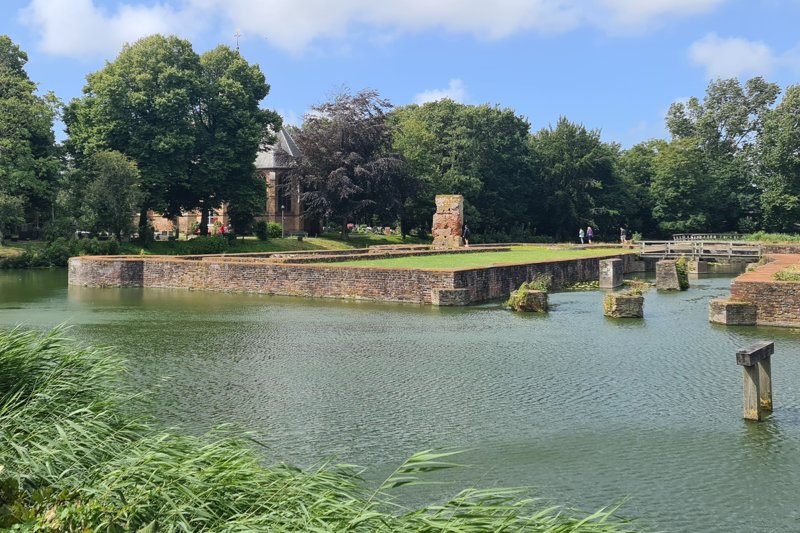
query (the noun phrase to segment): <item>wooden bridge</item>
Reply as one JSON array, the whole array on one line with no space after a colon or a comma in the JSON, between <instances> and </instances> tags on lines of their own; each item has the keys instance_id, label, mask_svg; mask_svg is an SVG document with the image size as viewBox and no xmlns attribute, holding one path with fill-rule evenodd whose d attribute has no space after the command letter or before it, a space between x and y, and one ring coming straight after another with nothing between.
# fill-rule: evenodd
<instances>
[{"instance_id":1,"label":"wooden bridge","mask_svg":"<svg viewBox=\"0 0 800 533\"><path fill-rule=\"evenodd\" d=\"M745 261L754 261L759 259L762 254L761 244L747 241L723 240L690 240L655 241L640 241L636 243L639 247L641 257L676 258L682 256L696 260L704 259L708 260Z\"/></svg>"}]
</instances>

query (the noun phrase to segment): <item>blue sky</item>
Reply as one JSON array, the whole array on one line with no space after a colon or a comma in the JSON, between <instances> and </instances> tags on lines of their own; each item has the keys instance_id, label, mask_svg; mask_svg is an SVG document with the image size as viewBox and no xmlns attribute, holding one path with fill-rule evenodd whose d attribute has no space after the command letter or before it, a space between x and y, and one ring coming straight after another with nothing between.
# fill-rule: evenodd
<instances>
[{"instance_id":1,"label":"blue sky","mask_svg":"<svg viewBox=\"0 0 800 533\"><path fill-rule=\"evenodd\" d=\"M762 75L784 87L800 82L800 0L412 0L130 0L124 3L105 0L3 0L0 4L0 33L7 34L29 54L28 73L43 91L52 91L65 101L80 95L86 76L116 56L122 44L151 33L176 34L192 41L198 53L222 43L234 45L238 29L241 52L249 61L259 63L273 89L262 105L279 111L289 123L298 123L311 105L324 101L344 85L352 89L375 88L397 106L446 96L470 104L488 103L512 108L529 119L534 130L554 123L560 115L602 131L602 138L628 147L648 138L665 136L663 116L671 102L702 94L710 78Z\"/></svg>"}]
</instances>

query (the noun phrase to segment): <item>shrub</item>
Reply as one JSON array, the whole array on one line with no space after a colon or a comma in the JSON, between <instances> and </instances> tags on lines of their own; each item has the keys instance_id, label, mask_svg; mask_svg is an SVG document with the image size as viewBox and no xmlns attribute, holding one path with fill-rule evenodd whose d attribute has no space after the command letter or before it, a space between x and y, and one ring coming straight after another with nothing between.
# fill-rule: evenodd
<instances>
[{"instance_id":1,"label":"shrub","mask_svg":"<svg viewBox=\"0 0 800 533\"><path fill-rule=\"evenodd\" d=\"M524 282L521 285L518 289L512 292L509 298L506 302L506 306L516 309L520 308L524 302L528 291L533 290L544 292L547 292L552 282L552 277L548 275L537 274L530 281Z\"/></svg>"},{"instance_id":2,"label":"shrub","mask_svg":"<svg viewBox=\"0 0 800 533\"><path fill-rule=\"evenodd\" d=\"M678 281L680 290L686 290L689 288L688 265L688 259L684 256L680 256L676 261L676 268Z\"/></svg>"},{"instance_id":3,"label":"shrub","mask_svg":"<svg viewBox=\"0 0 800 533\"><path fill-rule=\"evenodd\" d=\"M269 238L268 224L264 221L257 221L254 226L254 233L259 240L263 241L267 241Z\"/></svg>"},{"instance_id":4,"label":"shrub","mask_svg":"<svg viewBox=\"0 0 800 533\"><path fill-rule=\"evenodd\" d=\"M281 224L274 222L269 222L267 225L268 234L269 238L281 238L283 233Z\"/></svg>"},{"instance_id":5,"label":"shrub","mask_svg":"<svg viewBox=\"0 0 800 533\"><path fill-rule=\"evenodd\" d=\"M193 255L224 253L234 241L230 241L222 235L214 235L212 236L200 236L186 242L184 250L185 250L187 254Z\"/></svg>"}]
</instances>

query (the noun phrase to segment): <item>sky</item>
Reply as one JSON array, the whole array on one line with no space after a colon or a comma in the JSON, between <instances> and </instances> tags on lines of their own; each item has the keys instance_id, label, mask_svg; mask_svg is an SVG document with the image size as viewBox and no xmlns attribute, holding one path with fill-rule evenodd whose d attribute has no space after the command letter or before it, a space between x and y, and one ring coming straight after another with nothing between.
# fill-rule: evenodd
<instances>
[{"instance_id":1,"label":"sky","mask_svg":"<svg viewBox=\"0 0 800 533\"><path fill-rule=\"evenodd\" d=\"M261 106L278 111L288 123L299 125L310 107L325 101L342 89L374 89L397 106L448 97L467 104L488 104L512 109L529 120L533 131L555 124L560 116L601 131L602 140L628 146L655 137L665 137L664 116L671 103L703 94L710 79L737 77L743 80L759 75L784 87L800 82L800 0L211 0L0 0L0 34L7 34L30 56L26 71L42 92L52 91L65 102L80 96L87 75L115 59L123 44L153 33L174 34L191 41L198 54L222 44L237 46L248 61L259 64L272 88ZM57 126L57 139L65 137Z\"/></svg>"}]
</instances>

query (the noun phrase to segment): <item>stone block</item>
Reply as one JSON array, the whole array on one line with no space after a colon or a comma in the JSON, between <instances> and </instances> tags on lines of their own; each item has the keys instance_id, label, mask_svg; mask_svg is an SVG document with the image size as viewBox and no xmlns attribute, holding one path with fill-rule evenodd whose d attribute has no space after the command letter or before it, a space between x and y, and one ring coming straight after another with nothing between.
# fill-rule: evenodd
<instances>
[{"instance_id":1,"label":"stone block","mask_svg":"<svg viewBox=\"0 0 800 533\"><path fill-rule=\"evenodd\" d=\"M643 312L644 297L621 293L609 293L604 296L604 315L615 318L643 318Z\"/></svg>"},{"instance_id":2,"label":"stone block","mask_svg":"<svg viewBox=\"0 0 800 533\"><path fill-rule=\"evenodd\" d=\"M549 310L548 293L540 290L526 290L524 297L512 307L515 311L532 312L546 312Z\"/></svg>"},{"instance_id":3,"label":"stone block","mask_svg":"<svg viewBox=\"0 0 800 533\"><path fill-rule=\"evenodd\" d=\"M471 301L471 295L469 289L455 289L433 288L431 290L431 301L432 305L441 306L463 306L468 305Z\"/></svg>"},{"instance_id":4,"label":"stone block","mask_svg":"<svg viewBox=\"0 0 800 533\"><path fill-rule=\"evenodd\" d=\"M608 259L599 261L599 288L615 288L621 286L623 283L623 261L620 259Z\"/></svg>"},{"instance_id":5,"label":"stone block","mask_svg":"<svg viewBox=\"0 0 800 533\"><path fill-rule=\"evenodd\" d=\"M688 271L689 273L700 274L708 273L708 263L705 261L696 260L692 260L687 262Z\"/></svg>"},{"instance_id":6,"label":"stone block","mask_svg":"<svg viewBox=\"0 0 800 533\"><path fill-rule=\"evenodd\" d=\"M657 290L680 290L680 285L678 277L677 269L675 260L661 260L656 263L656 286Z\"/></svg>"},{"instance_id":7,"label":"stone block","mask_svg":"<svg viewBox=\"0 0 800 533\"><path fill-rule=\"evenodd\" d=\"M756 325L757 317L757 308L754 303L725 299L713 299L709 304L709 322L727 325Z\"/></svg>"}]
</instances>

